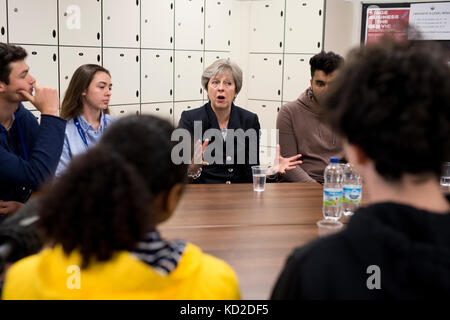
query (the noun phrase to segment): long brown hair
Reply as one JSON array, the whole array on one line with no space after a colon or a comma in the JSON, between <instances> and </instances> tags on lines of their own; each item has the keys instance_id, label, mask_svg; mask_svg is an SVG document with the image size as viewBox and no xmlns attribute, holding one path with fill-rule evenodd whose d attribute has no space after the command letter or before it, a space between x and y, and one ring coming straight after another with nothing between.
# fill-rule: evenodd
<instances>
[{"instance_id":1,"label":"long brown hair","mask_svg":"<svg viewBox=\"0 0 450 320\"><path fill-rule=\"evenodd\" d=\"M80 66L74 73L72 77L68 87L65 93L61 108L60 116L67 120L74 118L80 115L82 112L83 103L82 98L82 94L89 86L96 72L104 72L111 76L109 71L101 66L94 64L86 64ZM103 112L109 115L109 107Z\"/></svg>"}]
</instances>

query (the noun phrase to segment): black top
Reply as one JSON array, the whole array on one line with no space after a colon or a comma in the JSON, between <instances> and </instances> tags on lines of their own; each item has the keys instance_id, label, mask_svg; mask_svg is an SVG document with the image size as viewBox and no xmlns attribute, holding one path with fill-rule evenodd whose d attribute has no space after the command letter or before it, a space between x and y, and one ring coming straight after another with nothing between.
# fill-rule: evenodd
<instances>
[{"instance_id":1,"label":"black top","mask_svg":"<svg viewBox=\"0 0 450 320\"><path fill-rule=\"evenodd\" d=\"M346 229L334 235L316 240L301 248L297 248L289 258L273 290L272 299L393 299L450 298L450 214L438 214L395 203L382 203L359 209L351 219Z\"/></svg>"},{"instance_id":2,"label":"black top","mask_svg":"<svg viewBox=\"0 0 450 320\"><path fill-rule=\"evenodd\" d=\"M248 183L252 182L252 173L251 166L259 164L259 135L260 125L257 115L233 104L231 108L230 118L227 127L226 141L221 134L217 118L209 102L202 107L187 111L183 111L179 123L179 128L183 128L189 131L191 135L192 143L200 138L202 142L208 137L210 141L208 147L205 151L205 161L209 163L209 166L204 166L200 177L194 180L194 183ZM194 128L194 120L198 126ZM227 144L231 146L228 149Z\"/></svg>"}]
</instances>

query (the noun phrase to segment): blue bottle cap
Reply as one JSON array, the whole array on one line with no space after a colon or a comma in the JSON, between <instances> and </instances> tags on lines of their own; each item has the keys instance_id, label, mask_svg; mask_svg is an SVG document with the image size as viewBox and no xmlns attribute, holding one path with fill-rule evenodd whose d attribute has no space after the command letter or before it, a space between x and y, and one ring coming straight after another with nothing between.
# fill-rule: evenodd
<instances>
[{"instance_id":1,"label":"blue bottle cap","mask_svg":"<svg viewBox=\"0 0 450 320\"><path fill-rule=\"evenodd\" d=\"M331 157L330 160L331 163L339 163L339 158L337 157Z\"/></svg>"}]
</instances>

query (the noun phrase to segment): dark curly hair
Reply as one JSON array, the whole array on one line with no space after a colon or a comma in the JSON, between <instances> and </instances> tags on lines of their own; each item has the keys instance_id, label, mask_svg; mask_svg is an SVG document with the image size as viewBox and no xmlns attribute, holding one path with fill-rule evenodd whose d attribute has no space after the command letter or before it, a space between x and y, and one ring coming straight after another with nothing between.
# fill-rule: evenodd
<instances>
[{"instance_id":1,"label":"dark curly hair","mask_svg":"<svg viewBox=\"0 0 450 320\"><path fill-rule=\"evenodd\" d=\"M377 172L386 179L395 181L400 179L404 173L408 173L423 176L430 174L439 176L442 162L450 160L450 69L442 52L436 44L419 41L398 41L386 36L380 43L353 49L350 53L345 66L338 75L334 85L330 87L325 104L326 115L332 126L348 139L349 143L360 146L374 162Z\"/></svg>"},{"instance_id":2,"label":"dark curly hair","mask_svg":"<svg viewBox=\"0 0 450 320\"><path fill-rule=\"evenodd\" d=\"M23 60L27 57L27 52L21 47L7 44L3 43L0 43L0 81L5 83L7 86L9 83L9 77L11 72L11 68L10 63Z\"/></svg>"},{"instance_id":3,"label":"dark curly hair","mask_svg":"<svg viewBox=\"0 0 450 320\"><path fill-rule=\"evenodd\" d=\"M170 140L173 128L169 122L149 115L125 117L115 122L105 133L98 145L84 154L74 158L67 170L57 181L43 193L40 212L40 223L49 241L62 245L64 252L68 254L77 248L82 256L82 268L86 268L93 258L102 261L110 259L115 251L124 250L133 250L137 242L143 238L144 234L166 218L155 212L151 205L154 197L162 192L170 190L174 185L185 181L186 165L175 165L171 160L171 150L175 143Z\"/></svg>"},{"instance_id":4,"label":"dark curly hair","mask_svg":"<svg viewBox=\"0 0 450 320\"><path fill-rule=\"evenodd\" d=\"M328 52L322 51L320 53L315 55L311 57L309 61L311 73L311 77L313 77L316 70L321 70L327 75L331 73L337 69L343 63L344 59L339 55L331 51Z\"/></svg>"}]
</instances>

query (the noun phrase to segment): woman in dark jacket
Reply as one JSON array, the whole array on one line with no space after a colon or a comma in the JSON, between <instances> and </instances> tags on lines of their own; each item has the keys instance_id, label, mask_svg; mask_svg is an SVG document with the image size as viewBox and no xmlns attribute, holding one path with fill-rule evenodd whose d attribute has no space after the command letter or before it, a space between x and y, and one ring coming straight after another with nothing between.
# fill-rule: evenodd
<instances>
[{"instance_id":1,"label":"woman in dark jacket","mask_svg":"<svg viewBox=\"0 0 450 320\"><path fill-rule=\"evenodd\" d=\"M200 108L182 112L179 127L189 131L192 141L196 142L194 147L197 151L198 159L194 159L189 168L188 175L197 183L248 183L252 181L252 175L251 166L259 164L259 134L260 126L257 115L237 106L233 103L242 86L242 71L236 64L226 59L221 59L216 61L205 70L202 76L202 85L208 94L209 102ZM302 162L297 160L302 156L298 155L289 158L280 157L278 145L278 153L277 162L268 174L284 173Z\"/></svg>"}]
</instances>

